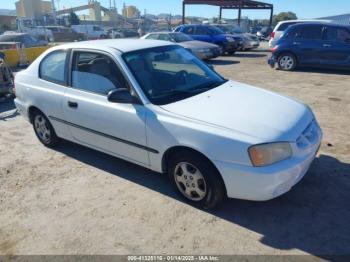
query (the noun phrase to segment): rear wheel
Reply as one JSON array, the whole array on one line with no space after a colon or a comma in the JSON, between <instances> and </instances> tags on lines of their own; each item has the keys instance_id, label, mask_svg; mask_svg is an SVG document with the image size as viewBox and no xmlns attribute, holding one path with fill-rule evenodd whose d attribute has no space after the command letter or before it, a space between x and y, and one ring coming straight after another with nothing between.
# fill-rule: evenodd
<instances>
[{"instance_id":1,"label":"rear wheel","mask_svg":"<svg viewBox=\"0 0 350 262\"><path fill-rule=\"evenodd\" d=\"M297 64L297 63L296 59L294 55L290 53L282 53L278 58L278 65L279 69L283 70L284 71L292 71L296 68Z\"/></svg>"},{"instance_id":2,"label":"rear wheel","mask_svg":"<svg viewBox=\"0 0 350 262\"><path fill-rule=\"evenodd\" d=\"M48 147L53 147L57 145L59 141L59 139L56 134L51 124L45 115L39 111L34 112L33 121L33 127L36 135L41 143Z\"/></svg>"},{"instance_id":3,"label":"rear wheel","mask_svg":"<svg viewBox=\"0 0 350 262\"><path fill-rule=\"evenodd\" d=\"M212 209L221 203L226 197L226 191L225 186L219 173L207 159L195 153L183 151L183 152L174 154L169 160L168 173L169 178L174 187L181 196L193 205L205 209Z\"/></svg>"}]
</instances>

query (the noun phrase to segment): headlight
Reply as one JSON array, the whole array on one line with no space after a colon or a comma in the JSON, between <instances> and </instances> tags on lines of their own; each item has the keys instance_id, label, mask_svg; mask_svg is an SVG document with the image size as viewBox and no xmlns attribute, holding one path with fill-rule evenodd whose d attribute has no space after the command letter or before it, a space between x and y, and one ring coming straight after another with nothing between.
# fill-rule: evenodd
<instances>
[{"instance_id":1,"label":"headlight","mask_svg":"<svg viewBox=\"0 0 350 262\"><path fill-rule=\"evenodd\" d=\"M226 37L226 40L229 42L234 42L235 41L234 38L230 37Z\"/></svg>"},{"instance_id":2,"label":"headlight","mask_svg":"<svg viewBox=\"0 0 350 262\"><path fill-rule=\"evenodd\" d=\"M292 149L289 143L287 142L277 142L279 143L275 143L263 144L250 147L248 151L251 161L254 166L259 167L270 165L283 160L290 158L292 155Z\"/></svg>"}]
</instances>

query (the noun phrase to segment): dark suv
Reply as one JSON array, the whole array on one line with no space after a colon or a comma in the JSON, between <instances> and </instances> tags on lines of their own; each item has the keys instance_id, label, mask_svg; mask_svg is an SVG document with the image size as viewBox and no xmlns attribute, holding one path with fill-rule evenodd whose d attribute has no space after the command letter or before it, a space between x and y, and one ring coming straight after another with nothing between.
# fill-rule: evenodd
<instances>
[{"instance_id":1,"label":"dark suv","mask_svg":"<svg viewBox=\"0 0 350 262\"><path fill-rule=\"evenodd\" d=\"M294 70L298 66L311 66L335 68L341 68L350 69L350 27L346 26L327 23L303 23L290 26L277 42L275 47L272 50L272 55L269 59L268 63L274 68L276 62L281 70L290 71Z\"/></svg>"},{"instance_id":2,"label":"dark suv","mask_svg":"<svg viewBox=\"0 0 350 262\"><path fill-rule=\"evenodd\" d=\"M194 39L200 41L209 42L218 45L222 48L224 52L230 54L234 54L238 48L238 44L235 39L233 35L226 34L220 29L216 27L208 25L181 25L175 29L175 32L181 32L185 34L189 35Z\"/></svg>"}]
</instances>

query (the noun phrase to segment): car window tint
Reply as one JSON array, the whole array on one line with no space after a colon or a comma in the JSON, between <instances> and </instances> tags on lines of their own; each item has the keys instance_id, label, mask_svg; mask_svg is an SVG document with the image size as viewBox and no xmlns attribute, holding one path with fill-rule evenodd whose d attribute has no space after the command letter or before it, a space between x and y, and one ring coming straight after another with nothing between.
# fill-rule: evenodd
<instances>
[{"instance_id":1,"label":"car window tint","mask_svg":"<svg viewBox=\"0 0 350 262\"><path fill-rule=\"evenodd\" d=\"M327 30L327 40L335 41L343 43L350 43L350 31L346 30L347 29L332 27L328 27Z\"/></svg>"},{"instance_id":2,"label":"car window tint","mask_svg":"<svg viewBox=\"0 0 350 262\"><path fill-rule=\"evenodd\" d=\"M78 89L102 95L107 95L111 90L119 88L127 88L127 84L122 74L117 66L113 60L109 57L105 55L97 53L89 52L74 52L73 64L72 81L72 87Z\"/></svg>"},{"instance_id":3,"label":"car window tint","mask_svg":"<svg viewBox=\"0 0 350 262\"><path fill-rule=\"evenodd\" d=\"M208 32L207 28L203 27L204 26L200 26L196 27L196 34L199 35L207 35L208 33Z\"/></svg>"},{"instance_id":4,"label":"car window tint","mask_svg":"<svg viewBox=\"0 0 350 262\"><path fill-rule=\"evenodd\" d=\"M147 39L153 39L158 40L158 34L150 34L150 35L145 38Z\"/></svg>"},{"instance_id":5,"label":"car window tint","mask_svg":"<svg viewBox=\"0 0 350 262\"><path fill-rule=\"evenodd\" d=\"M304 26L301 31L300 38L303 39L317 40L321 40L322 39L323 27L318 25L307 25L309 26Z\"/></svg>"},{"instance_id":6,"label":"car window tint","mask_svg":"<svg viewBox=\"0 0 350 262\"><path fill-rule=\"evenodd\" d=\"M160 34L159 36L159 40L170 41L171 41L171 39L169 35L167 34Z\"/></svg>"},{"instance_id":7,"label":"car window tint","mask_svg":"<svg viewBox=\"0 0 350 262\"><path fill-rule=\"evenodd\" d=\"M61 51L55 51L47 55L42 61L40 65L39 74L40 72L40 78L49 81L61 84L65 84L66 82L65 72L66 66L67 52L63 50Z\"/></svg>"},{"instance_id":8,"label":"car window tint","mask_svg":"<svg viewBox=\"0 0 350 262\"><path fill-rule=\"evenodd\" d=\"M195 34L194 33L194 27L192 26L188 26L190 27L186 27L183 29L183 33L191 35Z\"/></svg>"}]
</instances>

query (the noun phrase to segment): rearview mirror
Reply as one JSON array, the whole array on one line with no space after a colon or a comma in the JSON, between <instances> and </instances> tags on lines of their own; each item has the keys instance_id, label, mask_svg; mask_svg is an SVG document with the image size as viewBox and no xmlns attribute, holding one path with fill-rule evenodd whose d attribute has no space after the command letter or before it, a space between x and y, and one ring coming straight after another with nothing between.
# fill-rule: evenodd
<instances>
[{"instance_id":1,"label":"rearview mirror","mask_svg":"<svg viewBox=\"0 0 350 262\"><path fill-rule=\"evenodd\" d=\"M108 94L108 101L113 103L132 104L139 104L139 103L138 99L131 95L131 94L128 89L124 88L118 88L120 89L115 89L110 91Z\"/></svg>"}]
</instances>

